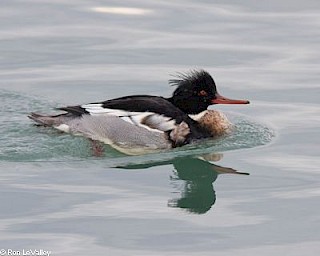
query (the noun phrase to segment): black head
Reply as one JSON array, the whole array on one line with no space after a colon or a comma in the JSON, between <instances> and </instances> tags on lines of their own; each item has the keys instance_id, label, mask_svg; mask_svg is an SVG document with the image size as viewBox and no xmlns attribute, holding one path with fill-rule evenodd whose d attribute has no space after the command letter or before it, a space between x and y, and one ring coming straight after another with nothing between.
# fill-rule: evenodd
<instances>
[{"instance_id":1,"label":"black head","mask_svg":"<svg viewBox=\"0 0 320 256\"><path fill-rule=\"evenodd\" d=\"M179 74L176 79L169 80L169 84L178 86L174 92L171 101L172 103L186 113L191 114L195 114L205 110L212 104L211 101L214 97L217 91L215 83L213 79L209 73L203 70L198 71L192 71L186 74Z\"/></svg>"},{"instance_id":2,"label":"black head","mask_svg":"<svg viewBox=\"0 0 320 256\"><path fill-rule=\"evenodd\" d=\"M187 114L196 114L201 112L207 109L209 105L216 104L248 104L250 101L242 100L234 100L228 99L220 95L217 91L215 83L213 79L209 73L203 70L198 71L194 70L186 74L178 74L177 79L169 80L169 84L177 86L177 89L173 92L173 96L168 100L171 102L177 107Z\"/></svg>"}]
</instances>

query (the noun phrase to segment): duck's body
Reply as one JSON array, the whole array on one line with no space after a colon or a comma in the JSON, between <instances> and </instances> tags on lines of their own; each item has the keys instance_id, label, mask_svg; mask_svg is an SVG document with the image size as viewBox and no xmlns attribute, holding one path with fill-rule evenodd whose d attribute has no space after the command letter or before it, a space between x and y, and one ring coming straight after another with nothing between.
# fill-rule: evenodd
<instances>
[{"instance_id":1,"label":"duck's body","mask_svg":"<svg viewBox=\"0 0 320 256\"><path fill-rule=\"evenodd\" d=\"M129 123L116 116L98 116L84 115L79 118L70 118L63 116L58 117L40 116L33 114L31 118L38 121L38 123L43 122L44 125L50 125L58 130L76 135L84 136L93 140L102 142L111 146L119 151L129 155L137 155L172 148L172 146L165 133L151 131L145 128L136 126ZM187 128L186 133L190 132Z\"/></svg>"},{"instance_id":2,"label":"duck's body","mask_svg":"<svg viewBox=\"0 0 320 256\"><path fill-rule=\"evenodd\" d=\"M144 95L128 96L105 101L75 106L64 107L58 109L67 112L59 115L41 115L33 113L28 117L42 125L53 127L59 130L77 135L80 135L109 144L119 150L128 154L138 154L145 152L170 148L184 145L201 138L214 137L221 135L230 128L230 123L226 121L225 116L216 111L206 110L209 105L222 103L231 104L245 104L249 101L230 100L223 97L218 94L212 77L205 71L193 72L189 75L183 75L181 80L174 80L170 82L179 85L171 98L165 98L156 96Z\"/></svg>"},{"instance_id":3,"label":"duck's body","mask_svg":"<svg viewBox=\"0 0 320 256\"><path fill-rule=\"evenodd\" d=\"M210 137L214 138L222 136L232 131L233 125L228 119L226 115L219 111L215 110L206 110L196 115L190 115L190 117L196 121L200 126L201 128L205 130L209 133Z\"/></svg>"},{"instance_id":4,"label":"duck's body","mask_svg":"<svg viewBox=\"0 0 320 256\"><path fill-rule=\"evenodd\" d=\"M99 141L109 145L121 152L130 155L137 155L165 150L187 143L187 137L190 133L189 127L184 121L174 128L168 133L149 129L135 125L116 116L110 115L83 115L80 117L69 116L64 114L55 116L45 116L32 113L29 117L34 120L40 125L52 127L60 131L86 137L95 141ZM215 138L226 134L231 131L232 125L223 113L213 110L208 110L197 115L190 117L196 122L205 130L210 132L211 137Z\"/></svg>"}]
</instances>

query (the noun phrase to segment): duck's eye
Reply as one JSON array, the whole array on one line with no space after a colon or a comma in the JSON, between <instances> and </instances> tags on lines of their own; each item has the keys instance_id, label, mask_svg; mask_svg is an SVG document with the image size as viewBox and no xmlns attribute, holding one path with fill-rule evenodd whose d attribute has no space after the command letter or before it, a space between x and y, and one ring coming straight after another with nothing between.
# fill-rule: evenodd
<instances>
[{"instance_id":1,"label":"duck's eye","mask_svg":"<svg viewBox=\"0 0 320 256\"><path fill-rule=\"evenodd\" d=\"M207 96L208 95L206 91L205 90L201 90L198 94L200 96Z\"/></svg>"}]
</instances>

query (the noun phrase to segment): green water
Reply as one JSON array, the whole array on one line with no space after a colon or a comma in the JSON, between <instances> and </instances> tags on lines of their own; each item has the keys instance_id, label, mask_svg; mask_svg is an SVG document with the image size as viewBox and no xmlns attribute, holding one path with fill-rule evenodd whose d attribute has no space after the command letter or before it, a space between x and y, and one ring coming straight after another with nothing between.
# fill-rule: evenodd
<instances>
[{"instance_id":1,"label":"green water","mask_svg":"<svg viewBox=\"0 0 320 256\"><path fill-rule=\"evenodd\" d=\"M320 255L319 204L320 189L319 162L320 127L319 86L320 4L313 0L300 1L292 0L260 2L252 1L151 1L63 1L29 1L3 0L0 15L0 108L0 251L8 255L9 250L51 250L53 255L115 255L119 256L202 255L226 256L231 255ZM213 106L225 113L236 126L235 131L226 137L165 152L139 156L125 156L105 145L102 158L93 156L90 143L85 139L34 126L26 116L31 111L50 113L54 107L99 101L132 94L148 94L169 96L173 90L166 81L176 72L183 72L197 68L207 69L213 76L221 94L231 98L249 99L252 104L241 106ZM110 9L110 7L125 7L138 9Z\"/></svg>"}]
</instances>

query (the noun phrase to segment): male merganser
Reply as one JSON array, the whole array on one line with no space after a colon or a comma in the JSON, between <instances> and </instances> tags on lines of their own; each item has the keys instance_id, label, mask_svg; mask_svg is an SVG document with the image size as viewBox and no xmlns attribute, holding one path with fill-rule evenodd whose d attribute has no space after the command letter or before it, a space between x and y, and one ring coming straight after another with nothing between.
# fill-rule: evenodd
<instances>
[{"instance_id":1,"label":"male merganser","mask_svg":"<svg viewBox=\"0 0 320 256\"><path fill-rule=\"evenodd\" d=\"M41 115L34 113L28 116L40 125L52 127L62 131L84 136L94 140L98 140L110 145L123 152L130 154L139 154L148 150L165 149L179 146L187 144L196 139L218 136L222 124L226 127L225 122L219 122L217 111L206 111L209 105L216 104L249 104L248 100L234 100L223 97L217 91L215 83L213 79L208 72L201 70L199 71L192 71L188 74L179 74L178 78L169 81L170 84L178 86L172 97L166 98L157 96L143 95L126 96L101 102L92 103L74 106L63 107L58 109L67 112L56 115Z\"/></svg>"}]
</instances>

